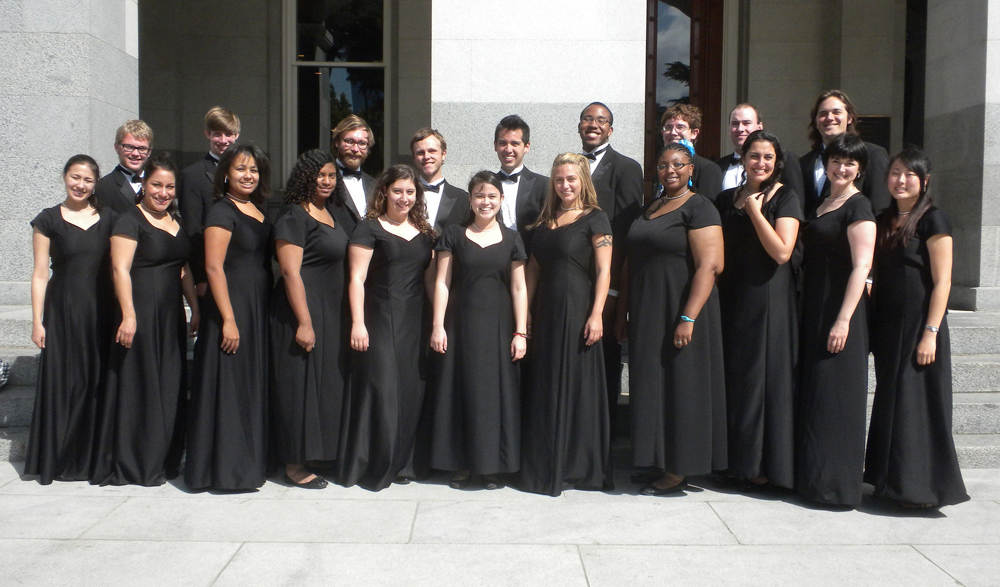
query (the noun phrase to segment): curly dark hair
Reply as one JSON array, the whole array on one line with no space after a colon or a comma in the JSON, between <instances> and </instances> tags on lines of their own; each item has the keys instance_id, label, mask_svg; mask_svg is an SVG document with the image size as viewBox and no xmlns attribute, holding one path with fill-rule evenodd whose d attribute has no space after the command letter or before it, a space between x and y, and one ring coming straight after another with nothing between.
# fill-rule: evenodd
<instances>
[{"instance_id":1,"label":"curly dark hair","mask_svg":"<svg viewBox=\"0 0 1000 587\"><path fill-rule=\"evenodd\" d=\"M321 169L326 165L335 163L335 156L329 151L318 149L312 149L301 154L293 167L286 185L284 204L294 204L314 201L317 189L317 177ZM331 196L335 205L343 205L344 196L341 190L335 189Z\"/></svg>"},{"instance_id":2,"label":"curly dark hair","mask_svg":"<svg viewBox=\"0 0 1000 587\"><path fill-rule=\"evenodd\" d=\"M251 141L246 143L238 143L227 148L220 159L214 178L214 200L221 199L228 191L227 181L229 171L238 157L245 156L252 158L258 170L259 178L257 186L249 198L254 205L263 212L267 201L271 197L270 184L270 164L267 156L261 148Z\"/></svg>"},{"instance_id":3,"label":"curly dark hair","mask_svg":"<svg viewBox=\"0 0 1000 587\"><path fill-rule=\"evenodd\" d=\"M419 176L414 168L405 164L396 164L384 170L377 178L371 204L365 218L374 219L387 212L388 205L386 191L393 183L403 180L408 180L414 183L416 199L415 203L408 213L408 220L421 232L433 236L437 235L428 220L428 214L422 186L419 180Z\"/></svg>"}]
</instances>

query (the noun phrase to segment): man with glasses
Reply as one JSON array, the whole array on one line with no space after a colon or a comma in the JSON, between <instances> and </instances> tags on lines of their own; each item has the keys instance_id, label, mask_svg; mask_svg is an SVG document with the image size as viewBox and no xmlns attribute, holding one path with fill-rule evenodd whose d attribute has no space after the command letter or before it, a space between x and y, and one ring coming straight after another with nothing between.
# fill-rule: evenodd
<instances>
[{"instance_id":1,"label":"man with glasses","mask_svg":"<svg viewBox=\"0 0 1000 587\"><path fill-rule=\"evenodd\" d=\"M361 166L368 156L374 146L374 136L368 124L359 116L351 114L339 122L332 132L332 139L334 150L337 156L338 179L334 200L343 200L343 206L336 206L330 210L342 224L350 235L357 224L365 217L375 184L374 178L362 171Z\"/></svg>"},{"instance_id":2,"label":"man with glasses","mask_svg":"<svg viewBox=\"0 0 1000 587\"><path fill-rule=\"evenodd\" d=\"M624 245L626 233L640 211L643 199L643 176L641 167L638 162L619 153L610 146L609 141L613 131L613 114L604 103L594 102L585 107L581 113L578 125L578 132L582 142L582 155L589 159L592 182L596 190L600 207L608 216L611 222L613 243L611 283L603 314L605 334L602 339L604 353L612 436L625 432L617 425L617 406L621 388L622 348L613 335L620 275L624 259Z\"/></svg>"},{"instance_id":3,"label":"man with glasses","mask_svg":"<svg viewBox=\"0 0 1000 587\"><path fill-rule=\"evenodd\" d=\"M664 144L668 144L685 139L695 146L700 131L701 121L701 113L698 108L689 104L677 104L666 109L661 119L661 130ZM693 169L692 182L694 191L707 197L714 202L717 196L722 190L722 173L718 166L710 160L699 156L695 154L692 159Z\"/></svg>"},{"instance_id":4,"label":"man with glasses","mask_svg":"<svg viewBox=\"0 0 1000 587\"><path fill-rule=\"evenodd\" d=\"M137 205L137 196L141 188L142 167L150 152L154 133L147 124L140 120L129 120L117 129L114 146L119 162L115 169L98 181L95 187L95 195L99 206L112 209L119 213L124 213Z\"/></svg>"}]
</instances>

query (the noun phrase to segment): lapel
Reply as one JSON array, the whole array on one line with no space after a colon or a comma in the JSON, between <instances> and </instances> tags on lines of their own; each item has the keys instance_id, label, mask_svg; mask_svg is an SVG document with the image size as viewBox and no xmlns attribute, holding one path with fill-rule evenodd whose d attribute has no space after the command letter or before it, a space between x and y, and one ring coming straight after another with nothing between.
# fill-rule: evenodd
<instances>
[{"instance_id":1,"label":"lapel","mask_svg":"<svg viewBox=\"0 0 1000 587\"><path fill-rule=\"evenodd\" d=\"M441 188L441 198L436 217L433 222L435 228L440 227L442 223L448 219L453 208L457 200L458 190L454 188L445 180Z\"/></svg>"},{"instance_id":2,"label":"lapel","mask_svg":"<svg viewBox=\"0 0 1000 587\"><path fill-rule=\"evenodd\" d=\"M615 196L613 188L610 182L613 172L613 168L617 159L617 153L609 146L598 164L594 169L591 176L597 192L598 200L598 205L607 213L609 217L614 217L616 212L615 207Z\"/></svg>"},{"instance_id":3,"label":"lapel","mask_svg":"<svg viewBox=\"0 0 1000 587\"><path fill-rule=\"evenodd\" d=\"M203 163L205 171L205 174L208 178L210 182L214 184L214 179L215 173L217 169L217 162L210 154L206 154Z\"/></svg>"},{"instance_id":4,"label":"lapel","mask_svg":"<svg viewBox=\"0 0 1000 587\"><path fill-rule=\"evenodd\" d=\"M521 225L520 219L525 212L530 210L532 205L531 198L532 189L538 177L525 166L522 170L519 181L517 196L517 200L515 204L516 214L518 218L518 226Z\"/></svg>"},{"instance_id":5,"label":"lapel","mask_svg":"<svg viewBox=\"0 0 1000 587\"><path fill-rule=\"evenodd\" d=\"M610 145L609 145L599 163L593 170L591 174L592 181L596 182L602 178L607 173L609 173L616 157L616 153Z\"/></svg>"},{"instance_id":6,"label":"lapel","mask_svg":"<svg viewBox=\"0 0 1000 587\"><path fill-rule=\"evenodd\" d=\"M119 190L126 202L128 202L129 206L135 206L137 195L133 190L130 183L120 171L116 168L117 177L121 180L120 190Z\"/></svg>"}]
</instances>

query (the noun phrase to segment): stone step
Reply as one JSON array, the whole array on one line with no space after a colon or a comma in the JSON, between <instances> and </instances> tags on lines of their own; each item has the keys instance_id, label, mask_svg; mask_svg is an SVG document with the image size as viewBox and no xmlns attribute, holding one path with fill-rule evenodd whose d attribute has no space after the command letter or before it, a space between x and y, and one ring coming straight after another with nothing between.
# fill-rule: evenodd
<instances>
[{"instance_id":1,"label":"stone step","mask_svg":"<svg viewBox=\"0 0 1000 587\"><path fill-rule=\"evenodd\" d=\"M0 348L0 358L10 363L11 369L8 375L8 381L7 385L35 385L37 380L38 356L40 351L36 348L25 349L17 348Z\"/></svg>"},{"instance_id":2,"label":"stone step","mask_svg":"<svg viewBox=\"0 0 1000 587\"><path fill-rule=\"evenodd\" d=\"M35 392L35 386L17 385L8 385L0 390L0 429L26 427L30 426L34 406Z\"/></svg>"},{"instance_id":3,"label":"stone step","mask_svg":"<svg viewBox=\"0 0 1000 587\"><path fill-rule=\"evenodd\" d=\"M982 435L955 435L956 450L960 465L964 469L985 469L1000 468L1000 435L990 434Z\"/></svg>"},{"instance_id":4,"label":"stone step","mask_svg":"<svg viewBox=\"0 0 1000 587\"><path fill-rule=\"evenodd\" d=\"M948 317L952 350L953 355L993 355L1000 354L1000 313L994 312L974 312L950 311Z\"/></svg>"},{"instance_id":5,"label":"stone step","mask_svg":"<svg viewBox=\"0 0 1000 587\"><path fill-rule=\"evenodd\" d=\"M29 434L29 428L0 428L0 462L23 462L26 457L27 442Z\"/></svg>"},{"instance_id":6,"label":"stone step","mask_svg":"<svg viewBox=\"0 0 1000 587\"><path fill-rule=\"evenodd\" d=\"M0 305L0 348L28 349L35 347L31 342L31 320L32 316L30 306L14 306Z\"/></svg>"},{"instance_id":7,"label":"stone step","mask_svg":"<svg viewBox=\"0 0 1000 587\"><path fill-rule=\"evenodd\" d=\"M1000 392L1000 355L952 355L952 380L954 393L977 392L988 392L993 393ZM869 356L868 392L874 393L876 386L876 382L873 357Z\"/></svg>"}]
</instances>

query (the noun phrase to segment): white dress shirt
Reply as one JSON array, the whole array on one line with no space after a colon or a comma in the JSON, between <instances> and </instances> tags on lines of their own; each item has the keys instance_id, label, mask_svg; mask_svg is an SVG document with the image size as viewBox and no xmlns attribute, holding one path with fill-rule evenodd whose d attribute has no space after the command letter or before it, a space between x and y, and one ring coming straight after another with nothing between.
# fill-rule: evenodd
<instances>
[{"instance_id":1,"label":"white dress shirt","mask_svg":"<svg viewBox=\"0 0 1000 587\"><path fill-rule=\"evenodd\" d=\"M725 172L723 178L722 189L725 190L737 187L741 184L744 169L738 153L734 152L730 157L729 162L729 166Z\"/></svg>"},{"instance_id":2,"label":"white dress shirt","mask_svg":"<svg viewBox=\"0 0 1000 587\"><path fill-rule=\"evenodd\" d=\"M518 229L516 219L516 205L520 183L522 179L519 175L517 182L501 180L501 184L503 188L504 199L501 208L504 224L509 228L516 231ZM523 170L525 166L521 165L511 172L511 175L515 174L520 174ZM500 175L506 175L502 171Z\"/></svg>"},{"instance_id":3,"label":"white dress shirt","mask_svg":"<svg viewBox=\"0 0 1000 587\"><path fill-rule=\"evenodd\" d=\"M588 159L591 173L595 167L600 163L607 150L609 146L609 142L605 142L600 145L591 151L584 153L592 153L596 152L596 159L592 160Z\"/></svg>"},{"instance_id":4,"label":"white dress shirt","mask_svg":"<svg viewBox=\"0 0 1000 587\"><path fill-rule=\"evenodd\" d=\"M816 188L816 192L818 196L822 194L823 188L826 181L826 172L822 157L822 150L820 155L816 160L814 168L814 180Z\"/></svg>"},{"instance_id":5,"label":"white dress shirt","mask_svg":"<svg viewBox=\"0 0 1000 587\"><path fill-rule=\"evenodd\" d=\"M424 196L429 222L432 226L436 224L436 219L442 196L444 179L443 178L433 183L428 183L420 180L423 185L432 187L437 186L441 186L438 192L428 191L424 190Z\"/></svg>"},{"instance_id":6,"label":"white dress shirt","mask_svg":"<svg viewBox=\"0 0 1000 587\"><path fill-rule=\"evenodd\" d=\"M368 210L367 205L367 196L364 189L363 182L361 177L348 176L344 175L342 180L361 217L365 216ZM347 168L338 160L337 165L342 171Z\"/></svg>"}]
</instances>

